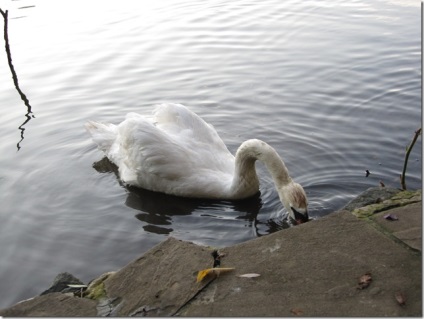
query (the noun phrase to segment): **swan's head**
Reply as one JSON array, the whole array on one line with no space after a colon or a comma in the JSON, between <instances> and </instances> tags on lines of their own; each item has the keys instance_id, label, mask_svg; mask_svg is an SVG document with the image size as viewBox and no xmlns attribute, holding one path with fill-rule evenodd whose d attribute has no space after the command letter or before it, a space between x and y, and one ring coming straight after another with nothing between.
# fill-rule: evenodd
<instances>
[{"instance_id":1,"label":"swan's head","mask_svg":"<svg viewBox=\"0 0 424 319\"><path fill-rule=\"evenodd\" d=\"M297 224L303 223L308 221L309 219L307 208L308 203L305 191L301 185L294 182L292 182L287 185L282 187L279 191L279 195L280 199L288 212L291 218L296 221Z\"/></svg>"}]
</instances>

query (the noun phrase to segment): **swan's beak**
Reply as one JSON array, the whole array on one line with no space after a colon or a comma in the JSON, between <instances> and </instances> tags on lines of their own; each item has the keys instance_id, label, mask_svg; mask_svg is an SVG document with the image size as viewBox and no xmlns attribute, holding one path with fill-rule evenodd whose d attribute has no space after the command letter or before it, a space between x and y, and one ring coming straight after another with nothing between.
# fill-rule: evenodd
<instances>
[{"instance_id":1,"label":"swan's beak","mask_svg":"<svg viewBox=\"0 0 424 319\"><path fill-rule=\"evenodd\" d=\"M307 212L303 213L298 212L297 210L292 207L291 208L294 214L294 217L296 224L301 224L306 222L309 221L309 216Z\"/></svg>"}]
</instances>

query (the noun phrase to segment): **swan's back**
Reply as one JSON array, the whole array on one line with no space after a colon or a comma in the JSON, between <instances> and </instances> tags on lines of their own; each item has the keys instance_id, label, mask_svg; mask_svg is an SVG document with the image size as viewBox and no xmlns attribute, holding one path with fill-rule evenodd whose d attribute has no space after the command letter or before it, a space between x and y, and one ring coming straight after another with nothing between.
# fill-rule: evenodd
<instances>
[{"instance_id":1,"label":"swan's back","mask_svg":"<svg viewBox=\"0 0 424 319\"><path fill-rule=\"evenodd\" d=\"M173 104L169 103L159 105L153 112L156 127L164 132L176 142L187 150L193 151L192 159L196 158L197 167L211 168L231 172L234 168L231 162L235 159L228 150L226 146L212 125L207 123L196 114L180 104Z\"/></svg>"},{"instance_id":2,"label":"swan's back","mask_svg":"<svg viewBox=\"0 0 424 319\"><path fill-rule=\"evenodd\" d=\"M181 196L196 197L208 197L225 198L228 193L234 171L234 157L229 151L213 127L181 104L161 104L153 111L153 117L148 118L135 113L129 113L124 121L118 125L89 122L86 127L101 150L105 152L106 156L119 167L120 177L126 183L152 190Z\"/></svg>"}]
</instances>

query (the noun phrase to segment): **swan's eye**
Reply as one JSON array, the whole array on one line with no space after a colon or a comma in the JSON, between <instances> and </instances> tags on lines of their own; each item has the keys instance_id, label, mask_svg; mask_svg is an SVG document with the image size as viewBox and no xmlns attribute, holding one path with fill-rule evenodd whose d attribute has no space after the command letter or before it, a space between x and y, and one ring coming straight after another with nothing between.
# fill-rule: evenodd
<instances>
[{"instance_id":1,"label":"swan's eye","mask_svg":"<svg viewBox=\"0 0 424 319\"><path fill-rule=\"evenodd\" d=\"M304 214L299 212L294 208L291 205L290 207L293 212L295 221L299 223L303 223L308 221L309 219L308 213L306 211Z\"/></svg>"}]
</instances>

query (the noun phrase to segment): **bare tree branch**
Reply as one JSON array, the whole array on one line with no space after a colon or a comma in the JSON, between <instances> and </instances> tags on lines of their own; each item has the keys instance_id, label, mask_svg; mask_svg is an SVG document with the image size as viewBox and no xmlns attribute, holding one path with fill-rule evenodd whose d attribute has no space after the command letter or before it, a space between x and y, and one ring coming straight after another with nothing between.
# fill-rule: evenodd
<instances>
[{"instance_id":1,"label":"bare tree branch","mask_svg":"<svg viewBox=\"0 0 424 319\"><path fill-rule=\"evenodd\" d=\"M420 135L421 133L421 128L420 128L416 131L412 141L407 148L406 152L405 157L404 163L403 170L402 174L400 176L402 190L406 190L406 181L405 183L406 172L409 156L412 149L416 141Z\"/></svg>"}]
</instances>

